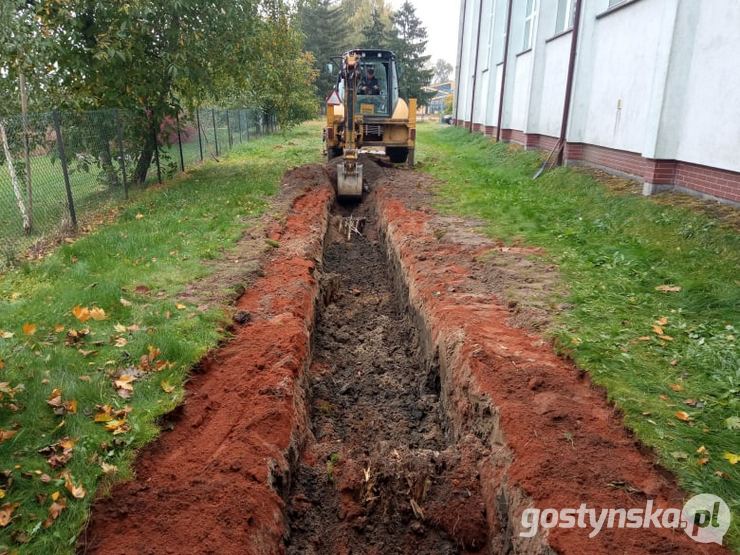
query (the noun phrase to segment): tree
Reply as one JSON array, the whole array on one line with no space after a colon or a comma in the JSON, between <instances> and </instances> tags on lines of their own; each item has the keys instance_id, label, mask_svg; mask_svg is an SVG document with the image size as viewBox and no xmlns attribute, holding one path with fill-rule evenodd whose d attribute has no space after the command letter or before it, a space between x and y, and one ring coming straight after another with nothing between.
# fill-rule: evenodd
<instances>
[{"instance_id":1,"label":"tree","mask_svg":"<svg viewBox=\"0 0 740 555\"><path fill-rule=\"evenodd\" d=\"M449 63L442 59L438 59L435 64L433 69L434 73L434 81L437 83L441 83L446 82L450 80L450 75L453 70L453 66Z\"/></svg>"},{"instance_id":2,"label":"tree","mask_svg":"<svg viewBox=\"0 0 740 555\"><path fill-rule=\"evenodd\" d=\"M391 32L389 23L384 21L379 10L374 9L370 19L362 30L363 39L362 46L366 48L388 49L390 46L390 38Z\"/></svg>"},{"instance_id":3,"label":"tree","mask_svg":"<svg viewBox=\"0 0 740 555\"><path fill-rule=\"evenodd\" d=\"M406 0L399 10L393 14L392 20L396 34L392 41L393 49L397 57L397 62L399 66L399 85L402 98L416 98L421 106L425 106L434 94L423 89L430 84L434 73L433 69L427 69L431 56L425 54L427 42L427 31L418 17L412 4Z\"/></svg>"},{"instance_id":4,"label":"tree","mask_svg":"<svg viewBox=\"0 0 740 555\"><path fill-rule=\"evenodd\" d=\"M303 0L298 7L298 16L299 26L304 36L303 45L305 50L312 53L314 60L314 68L318 75L316 81L317 88L316 93L319 103L322 104L329 92L335 85L337 73L337 60L332 61L332 57L340 56L343 52L350 48L348 19L344 5L334 3L330 0Z\"/></svg>"},{"instance_id":5,"label":"tree","mask_svg":"<svg viewBox=\"0 0 740 555\"><path fill-rule=\"evenodd\" d=\"M154 137L164 119L205 102L222 102L237 98L248 99L252 105L275 112L283 126L305 117L304 99L312 96L312 73L302 52L300 39L291 22L291 13L284 0L233 0L227 3L208 0L138 0L134 2L111 2L104 0L37 0L33 5L38 36L50 37L54 46L44 65L55 69L49 87L63 107L77 109L121 108L127 111L127 140L140 147L135 159L134 180L144 182L157 145ZM111 138L106 127L100 127L100 142L109 145ZM292 89L285 95L288 79Z\"/></svg>"}]
</instances>

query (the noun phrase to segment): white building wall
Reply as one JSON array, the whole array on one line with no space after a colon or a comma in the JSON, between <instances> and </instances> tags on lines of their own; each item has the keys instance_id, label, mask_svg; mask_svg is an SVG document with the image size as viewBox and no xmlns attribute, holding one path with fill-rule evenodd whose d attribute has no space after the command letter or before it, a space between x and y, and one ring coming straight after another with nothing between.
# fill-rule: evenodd
<instances>
[{"instance_id":1,"label":"white building wall","mask_svg":"<svg viewBox=\"0 0 740 555\"><path fill-rule=\"evenodd\" d=\"M633 0L618 9L608 11L609 0L582 0L582 12L567 141L636 153L648 159L677 160L740 173L740 0ZM571 32L555 38L558 0L540 0L533 50L523 53L523 32L527 0L513 0L502 128L555 137L559 136L571 39ZM502 67L503 41L488 41L489 31L503 40L508 0L484 0L482 20L475 122L493 127L497 122ZM468 1L460 88L461 118L469 121L470 88L475 51L473 38L477 32L479 0Z\"/></svg>"}]
</instances>

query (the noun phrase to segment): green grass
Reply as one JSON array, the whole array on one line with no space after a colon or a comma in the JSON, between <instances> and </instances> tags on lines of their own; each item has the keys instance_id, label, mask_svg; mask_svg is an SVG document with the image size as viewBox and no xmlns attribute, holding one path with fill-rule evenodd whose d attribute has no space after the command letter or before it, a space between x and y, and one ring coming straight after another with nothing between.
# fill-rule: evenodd
<instances>
[{"instance_id":1,"label":"green grass","mask_svg":"<svg viewBox=\"0 0 740 555\"><path fill-rule=\"evenodd\" d=\"M611 192L586 173L562 168L547 173L535 182L531 178L541 161L538 154L518 151L457 129L422 124L419 129L418 159L424 170L446 182L439 191L439 201L444 210L484 219L488 235L506 241L541 246L558 266L568 291L568 310L558 316L550 331L558 347L590 373L594 381L607 389L610 399L624 411L626 424L645 443L655 448L662 464L674 471L688 492L719 494L732 507L734 518L730 542L740 548L740 471L722 456L739 451L737 421L740 411L740 352L737 339L740 310L740 235L704 214L630 194ZM669 319L663 330L673 341L659 339L651 326L662 317ZM681 287L681 292L661 293L655 287L672 283ZM709 462L701 466L700 447L708 449ZM685 423L676 417L677 411L687 412L691 420Z\"/></svg>"},{"instance_id":2,"label":"green grass","mask_svg":"<svg viewBox=\"0 0 740 555\"><path fill-rule=\"evenodd\" d=\"M54 152L47 155L38 155L31 158L34 203L33 218L33 232L29 235L24 234L21 216L16 203L9 175L4 165L0 165L0 271L8 261L12 262L30 246L41 239L56 233L70 221L61 166ZM94 166L88 171L82 171L73 163L70 167L70 185L79 223L83 224L106 208L123 200L124 192L122 185L111 187L99 178L100 169ZM177 144L162 147L161 162L163 178L170 177L180 169L180 156ZM187 170L200 163L200 149L196 135L190 142L183 143L183 160ZM208 161L215 155L215 146L213 128L207 127L203 140L203 156ZM230 151L227 127L217 127L218 135L219 157ZM147 184L155 183L157 175L155 166L153 162L148 175ZM238 148L240 144L238 131L232 131L233 148ZM131 185L129 176L130 193L134 194L139 188ZM255 136L255 129L251 128L250 139ZM242 138L244 142L247 138L245 129ZM132 171L130 160L127 173ZM25 184L21 188L25 196Z\"/></svg>"},{"instance_id":3,"label":"green grass","mask_svg":"<svg viewBox=\"0 0 740 555\"><path fill-rule=\"evenodd\" d=\"M15 335L0 340L0 358L4 363L0 378L0 430L16 432L0 445L0 487L4 496L0 504L17 504L10 524L0 529L0 549L36 554L73 553L76 537L85 521L96 490L130 474L134 451L157 436L156 419L181 403L187 370L223 337L223 312L217 309L201 312L194 306L178 306L178 294L189 284L213 271L206 262L220 258L235 243L253 219L265 211L269 196L275 192L282 174L288 167L319 159L320 135L318 125L305 125L283 136L277 135L237 147L219 163L208 162L166 186L137 193L136 198L123 208L117 221L57 250L41 262L27 263L0 277L0 329ZM157 359L171 364L136 381L131 399L119 398L112 384L112 374L139 365L151 345L162 351ZM131 406L126 422L130 430L116 436L94 421L96 405ZM53 469L37 451L66 437L76 439L71 459L64 468ZM56 416L47 401L56 387L62 391L62 401L77 401L77 412ZM108 318L80 323L71 312L76 305L103 308ZM83 500L73 499L59 474L65 469L88 491ZM56 491L68 506L48 529L43 526ZM90 334L77 345L65 345L68 331L89 328ZM102 463L115 465L118 469L113 477L103 475ZM36 325L35 335L24 335L21 327L27 323ZM116 331L115 325L139 326L139 331ZM175 386L174 392L166 393L161 382ZM128 341L123 347L113 345L120 336ZM136 286L146 286L150 291L136 292Z\"/></svg>"}]
</instances>

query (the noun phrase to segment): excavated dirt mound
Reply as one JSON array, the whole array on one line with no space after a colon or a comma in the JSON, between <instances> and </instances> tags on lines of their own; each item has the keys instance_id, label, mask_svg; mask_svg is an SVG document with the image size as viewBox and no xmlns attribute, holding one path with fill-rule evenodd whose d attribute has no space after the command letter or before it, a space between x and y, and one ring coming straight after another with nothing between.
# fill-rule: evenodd
<instances>
[{"instance_id":1,"label":"excavated dirt mound","mask_svg":"<svg viewBox=\"0 0 740 555\"><path fill-rule=\"evenodd\" d=\"M98 499L93 508L93 517L79 550L85 553L116 554L217 554L278 553L283 533L284 496L306 426L306 412L304 408L304 374L309 361L310 335L318 286L315 271L326 229L329 205L333 196L327 174L321 165L297 169L286 176L286 182L299 191L283 226L275 226L269 234L278 244L263 263L262 277L257 279L237 304L244 325L236 331L234 339L206 359L190 382L184 407L171 419L172 428L141 454L136 467L136 480L115 487L110 498Z\"/></svg>"}]
</instances>

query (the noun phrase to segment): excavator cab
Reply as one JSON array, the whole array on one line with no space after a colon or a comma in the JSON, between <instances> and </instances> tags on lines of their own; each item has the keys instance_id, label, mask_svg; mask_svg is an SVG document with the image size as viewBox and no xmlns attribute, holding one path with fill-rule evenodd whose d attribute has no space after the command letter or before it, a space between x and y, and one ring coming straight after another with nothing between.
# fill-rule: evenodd
<instances>
[{"instance_id":1,"label":"excavator cab","mask_svg":"<svg viewBox=\"0 0 740 555\"><path fill-rule=\"evenodd\" d=\"M343 160L337 165L338 177L337 192L340 197L361 197L363 190L362 164L358 164L359 154L364 150L384 149L391 162L413 165L416 133L416 99L411 99L407 102L399 97L398 73L394 54L389 50L359 49L346 52L342 57L337 83L327 100L327 120L324 136L328 160L333 160L341 156Z\"/></svg>"}]
</instances>

